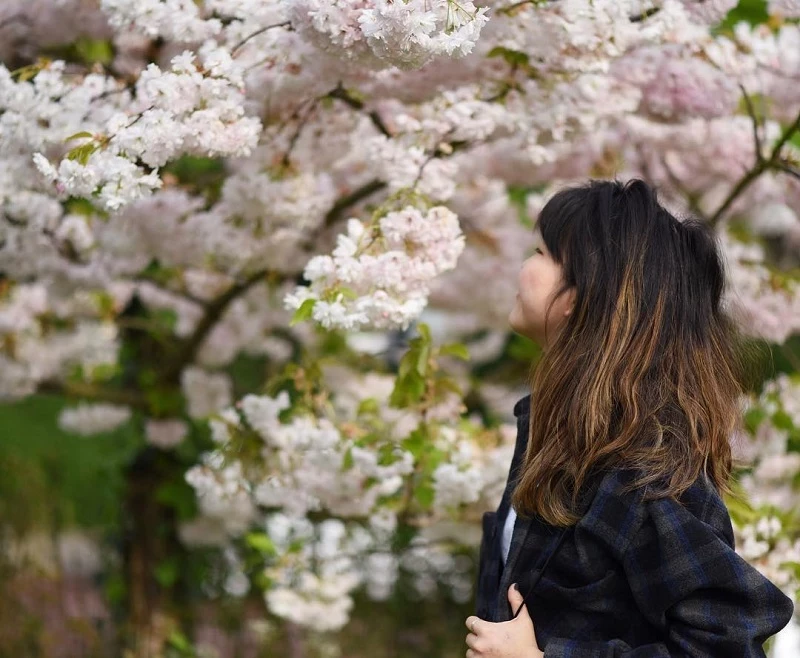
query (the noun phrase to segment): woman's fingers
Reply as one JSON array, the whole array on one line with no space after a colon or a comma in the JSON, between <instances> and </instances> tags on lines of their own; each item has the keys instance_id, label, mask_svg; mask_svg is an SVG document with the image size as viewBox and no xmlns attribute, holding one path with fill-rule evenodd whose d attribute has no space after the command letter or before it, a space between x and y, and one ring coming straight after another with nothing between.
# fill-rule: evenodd
<instances>
[{"instance_id":1,"label":"woman's fingers","mask_svg":"<svg viewBox=\"0 0 800 658\"><path fill-rule=\"evenodd\" d=\"M468 649L466 653L466 658L480 658L479 654L473 650L472 649Z\"/></svg>"},{"instance_id":2,"label":"woman's fingers","mask_svg":"<svg viewBox=\"0 0 800 658\"><path fill-rule=\"evenodd\" d=\"M478 617L473 615L468 617L465 622L466 627L473 633L478 634L480 626L483 620Z\"/></svg>"},{"instance_id":3,"label":"woman's fingers","mask_svg":"<svg viewBox=\"0 0 800 658\"><path fill-rule=\"evenodd\" d=\"M478 651L478 647L475 645L478 641L478 637L473 634L468 634L466 638L466 643L469 648Z\"/></svg>"}]
</instances>

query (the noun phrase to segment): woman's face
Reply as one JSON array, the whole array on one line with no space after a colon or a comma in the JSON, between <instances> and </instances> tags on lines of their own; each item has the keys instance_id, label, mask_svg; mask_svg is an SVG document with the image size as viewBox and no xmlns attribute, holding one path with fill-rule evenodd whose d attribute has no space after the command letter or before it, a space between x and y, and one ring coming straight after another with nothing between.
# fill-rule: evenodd
<instances>
[{"instance_id":1,"label":"woman's face","mask_svg":"<svg viewBox=\"0 0 800 658\"><path fill-rule=\"evenodd\" d=\"M571 311L574 301L574 288L560 296L552 306L545 331L545 312L562 282L562 268L552 258L545 245L538 228L535 232L535 248L533 254L524 261L518 276L518 292L514 306L508 316L509 325L514 331L535 341L544 348L548 347L545 334L550 342L553 339Z\"/></svg>"}]
</instances>

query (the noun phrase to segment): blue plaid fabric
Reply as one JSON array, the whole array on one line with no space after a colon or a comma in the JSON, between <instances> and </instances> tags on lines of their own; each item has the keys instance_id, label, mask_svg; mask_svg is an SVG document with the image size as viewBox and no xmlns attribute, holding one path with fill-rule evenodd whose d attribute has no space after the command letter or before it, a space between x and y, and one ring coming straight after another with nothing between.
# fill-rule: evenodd
<instances>
[{"instance_id":1,"label":"blue plaid fabric","mask_svg":"<svg viewBox=\"0 0 800 658\"><path fill-rule=\"evenodd\" d=\"M720 495L705 477L698 480L678 501L667 499L644 502L640 492L622 493L621 488L632 481L633 471L615 468L599 475L586 489L588 510L567 536L526 602L544 658L647 658L686 657L745 658L764 657L763 643L787 624L793 612L792 600L735 552L730 516ZM561 531L536 518L517 520L505 569L500 558L500 535L527 441L530 395L515 404L518 427L517 444L506 489L498 511L484 513L475 614L491 621L506 621L514 616L507 601L507 586L516 581L524 594Z\"/></svg>"}]
</instances>

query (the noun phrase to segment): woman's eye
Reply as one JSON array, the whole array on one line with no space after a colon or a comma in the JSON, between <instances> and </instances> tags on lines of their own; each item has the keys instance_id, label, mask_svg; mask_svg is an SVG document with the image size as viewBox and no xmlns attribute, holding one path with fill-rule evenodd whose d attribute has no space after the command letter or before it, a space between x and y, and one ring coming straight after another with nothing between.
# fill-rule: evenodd
<instances>
[{"instance_id":1,"label":"woman's eye","mask_svg":"<svg viewBox=\"0 0 800 658\"><path fill-rule=\"evenodd\" d=\"M534 249L535 254L536 253L543 254L542 250L538 247Z\"/></svg>"}]
</instances>

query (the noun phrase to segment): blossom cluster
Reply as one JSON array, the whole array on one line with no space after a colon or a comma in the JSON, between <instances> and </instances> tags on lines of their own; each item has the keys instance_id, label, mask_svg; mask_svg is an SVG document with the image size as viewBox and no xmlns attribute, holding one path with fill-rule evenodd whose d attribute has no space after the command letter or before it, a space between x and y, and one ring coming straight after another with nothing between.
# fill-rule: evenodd
<instances>
[{"instance_id":1,"label":"blossom cluster","mask_svg":"<svg viewBox=\"0 0 800 658\"><path fill-rule=\"evenodd\" d=\"M466 509L477 503L495 505L499 502L498 482L504 478L512 435L501 430L493 447L479 448L464 430L451 427L462 411L447 398L426 412L425 418L439 427L430 439L438 464L423 471L406 440L423 419L417 410L392 408L389 404L392 377L363 376L337 365L326 373L327 385L338 392L329 399L337 421L296 412L286 390L274 397L249 395L209 420L216 448L187 473L186 479L196 490L202 517L185 525L181 535L190 546L215 541L224 546L249 531L266 533L272 548L264 570L273 585L264 593L269 609L277 615L323 631L339 629L349 618L353 593L363 586L371 597L378 601L389 597L402 570L408 572L420 596L428 596L440 581L457 600L464 601L471 595L471 559L455 556L441 544L443 531ZM409 504L408 487L427 479L433 492L426 527L405 551L393 552L390 545L403 507ZM448 540L469 548L476 540L457 519ZM259 459L242 464L236 457L243 442L255 440ZM327 522L311 522L311 513L331 515ZM360 425L367 433L352 433ZM366 401L373 412L364 412Z\"/></svg>"},{"instance_id":2,"label":"blossom cluster","mask_svg":"<svg viewBox=\"0 0 800 658\"><path fill-rule=\"evenodd\" d=\"M401 210L389 212L370 227L351 217L347 223L347 235L340 234L332 256L316 256L307 263L304 274L311 283L309 287L301 287L285 299L287 308L296 310L309 301L313 302L312 318L324 326L351 329L369 326L380 328L405 327L419 315L426 305L430 282L439 274L454 267L465 243L455 214L444 206L435 206L424 213L412 205Z\"/></svg>"},{"instance_id":3,"label":"blossom cluster","mask_svg":"<svg viewBox=\"0 0 800 658\"><path fill-rule=\"evenodd\" d=\"M44 177L53 183L60 196L98 197L102 210L115 211L162 185L157 169L181 154L224 155L248 155L257 142L261 126L257 119L244 116L242 72L226 51L209 40L196 53L187 51L173 58L169 71L162 71L156 64L150 64L141 74L136 82L132 101L126 109L111 112L94 126L83 125L83 131L64 137L71 142L80 141L55 168L41 152L34 155L35 164Z\"/></svg>"},{"instance_id":4,"label":"blossom cluster","mask_svg":"<svg viewBox=\"0 0 800 658\"><path fill-rule=\"evenodd\" d=\"M396 66L400 68L419 68L438 55L464 56L472 51L484 25L488 22L487 7L477 7L469 0L412 0L400 3L389 0L290 0L289 13L293 26L313 43L327 53L356 62L366 67Z\"/></svg>"}]
</instances>

